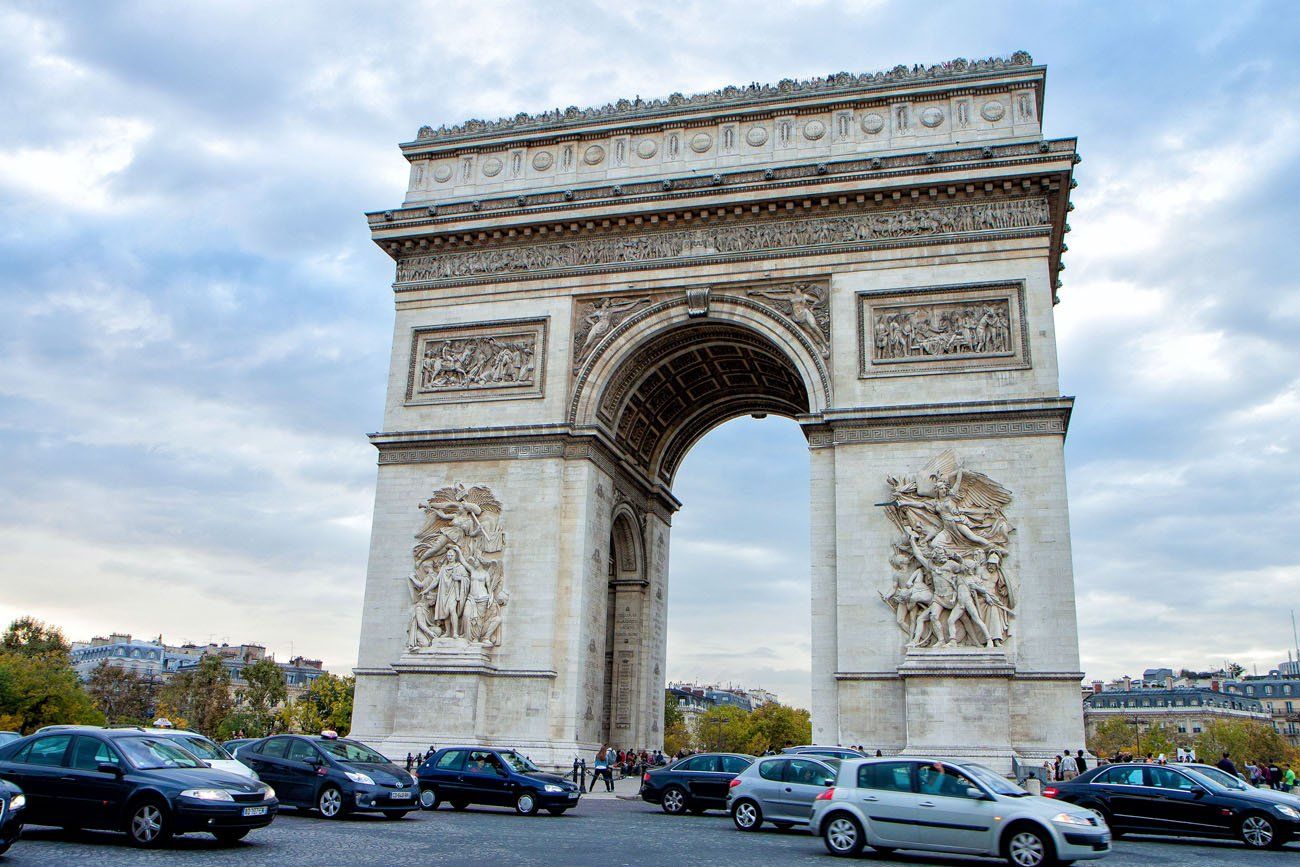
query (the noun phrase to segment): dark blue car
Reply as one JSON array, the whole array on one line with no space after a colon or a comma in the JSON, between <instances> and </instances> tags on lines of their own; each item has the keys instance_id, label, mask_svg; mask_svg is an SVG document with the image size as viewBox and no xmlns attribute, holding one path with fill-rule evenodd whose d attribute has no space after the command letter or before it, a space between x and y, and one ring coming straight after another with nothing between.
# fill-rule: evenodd
<instances>
[{"instance_id":1,"label":"dark blue car","mask_svg":"<svg viewBox=\"0 0 1300 867\"><path fill-rule=\"evenodd\" d=\"M576 784L558 775L544 772L524 756L512 750L478 747L451 747L440 750L418 767L419 801L421 808L432 811L444 802L461 811L471 804L512 807L521 815L535 815L541 808L558 817L577 804L582 793Z\"/></svg>"},{"instance_id":2,"label":"dark blue car","mask_svg":"<svg viewBox=\"0 0 1300 867\"><path fill-rule=\"evenodd\" d=\"M253 769L263 781L275 787L282 804L317 810L321 816L332 819L354 812L377 812L390 819L399 819L418 808L415 780L411 775L365 744L329 733L315 736L299 735L277 735L238 747L238 759Z\"/></svg>"},{"instance_id":3,"label":"dark blue car","mask_svg":"<svg viewBox=\"0 0 1300 867\"><path fill-rule=\"evenodd\" d=\"M18 787L0 778L0 854L6 852L20 836L25 812L25 796Z\"/></svg>"}]
</instances>

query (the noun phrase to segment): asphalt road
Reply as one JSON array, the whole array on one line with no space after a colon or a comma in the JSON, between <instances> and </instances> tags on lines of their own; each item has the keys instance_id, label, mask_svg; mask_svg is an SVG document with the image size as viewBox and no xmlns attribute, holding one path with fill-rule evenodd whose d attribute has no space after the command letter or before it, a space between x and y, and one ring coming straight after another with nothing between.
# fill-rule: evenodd
<instances>
[{"instance_id":1,"label":"asphalt road","mask_svg":"<svg viewBox=\"0 0 1300 867\"><path fill-rule=\"evenodd\" d=\"M176 839L168 849L146 852L129 847L124 835L88 832L73 836L51 828L29 828L0 865L176 865L182 867L216 865L345 865L351 867L437 863L507 867L511 865L717 865L818 864L824 867L846 863L827 854L820 840L797 830L742 834L722 812L672 817L641 801L591 798L563 817L519 817L506 810L482 808L459 813L446 808L430 813L416 811L400 822L365 815L331 821L286 810L268 828L254 832L234 847L222 848L208 835L187 835ZM1300 864L1300 842L1279 851L1251 852L1236 844L1216 841L1161 841L1126 839L1119 841L1110 857L1099 862L1107 867L1165 865L1237 865L1243 867ZM972 865L1005 863L986 859L937 857L906 853L881 856L868 853L859 862L895 865Z\"/></svg>"}]
</instances>

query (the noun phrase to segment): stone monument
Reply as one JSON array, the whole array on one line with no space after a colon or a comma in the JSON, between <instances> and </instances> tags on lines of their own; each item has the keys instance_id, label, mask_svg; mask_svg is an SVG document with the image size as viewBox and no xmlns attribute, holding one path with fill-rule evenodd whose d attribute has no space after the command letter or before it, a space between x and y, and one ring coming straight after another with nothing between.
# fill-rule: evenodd
<instances>
[{"instance_id":1,"label":"stone monument","mask_svg":"<svg viewBox=\"0 0 1300 867\"><path fill-rule=\"evenodd\" d=\"M737 415L778 413L802 425L810 448L813 727L817 743L862 743L893 753L973 758L1007 769L1015 756L1032 762L1084 741L1063 447L1072 401L1059 395L1053 318L1076 153L1075 140L1043 138L1044 69L1022 52L1009 57L752 86L423 129L401 149L411 168L404 204L367 215L373 239L396 263L396 320L383 432L373 434L379 468L354 711L354 735L396 755L456 741L512 746L555 766L608 742L627 747L661 747L669 545L675 473L688 449L713 427Z\"/></svg>"}]
</instances>

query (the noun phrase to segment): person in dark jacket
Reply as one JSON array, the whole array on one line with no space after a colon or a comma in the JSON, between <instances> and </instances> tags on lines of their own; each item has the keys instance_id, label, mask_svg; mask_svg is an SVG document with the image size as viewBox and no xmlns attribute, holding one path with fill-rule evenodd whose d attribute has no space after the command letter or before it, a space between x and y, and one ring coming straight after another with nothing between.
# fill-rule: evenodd
<instances>
[{"instance_id":1,"label":"person in dark jacket","mask_svg":"<svg viewBox=\"0 0 1300 867\"><path fill-rule=\"evenodd\" d=\"M1222 755L1222 758L1215 764L1218 768L1236 777L1238 773L1235 765L1230 758L1229 753L1225 751Z\"/></svg>"},{"instance_id":2,"label":"person in dark jacket","mask_svg":"<svg viewBox=\"0 0 1300 867\"><path fill-rule=\"evenodd\" d=\"M1083 751L1081 748L1077 753L1075 761L1078 767L1078 773L1083 774L1087 769L1087 761Z\"/></svg>"}]
</instances>

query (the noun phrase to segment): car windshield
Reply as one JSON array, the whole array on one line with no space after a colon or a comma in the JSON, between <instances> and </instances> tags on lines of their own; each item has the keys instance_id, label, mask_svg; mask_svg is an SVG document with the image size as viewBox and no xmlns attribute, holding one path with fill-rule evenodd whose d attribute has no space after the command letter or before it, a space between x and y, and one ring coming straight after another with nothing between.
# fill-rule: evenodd
<instances>
[{"instance_id":1,"label":"car windshield","mask_svg":"<svg viewBox=\"0 0 1300 867\"><path fill-rule=\"evenodd\" d=\"M1209 767L1184 768L1195 776L1205 778L1221 787L1236 790L1247 790L1248 786L1239 779L1221 769Z\"/></svg>"},{"instance_id":2,"label":"car windshield","mask_svg":"<svg viewBox=\"0 0 1300 867\"><path fill-rule=\"evenodd\" d=\"M964 766L963 769L972 777L997 794L1010 797L1023 797L1028 796L1028 792L985 766L973 764Z\"/></svg>"},{"instance_id":3,"label":"car windshield","mask_svg":"<svg viewBox=\"0 0 1300 867\"><path fill-rule=\"evenodd\" d=\"M230 761L232 756L216 744L206 739L196 735L179 736L175 739L188 751L201 759L209 761Z\"/></svg>"},{"instance_id":4,"label":"car windshield","mask_svg":"<svg viewBox=\"0 0 1300 867\"><path fill-rule=\"evenodd\" d=\"M180 745L166 738L132 737L115 740L116 744L136 768L143 770L170 768L196 768L205 767L203 762Z\"/></svg>"},{"instance_id":5,"label":"car windshield","mask_svg":"<svg viewBox=\"0 0 1300 867\"><path fill-rule=\"evenodd\" d=\"M541 770L526 757L512 751L504 751L498 754L509 768L518 773L526 773Z\"/></svg>"},{"instance_id":6,"label":"car windshield","mask_svg":"<svg viewBox=\"0 0 1300 867\"><path fill-rule=\"evenodd\" d=\"M322 740L317 742L318 746L325 750L328 754L345 762L376 764L388 764L388 759L376 751L359 742L340 740Z\"/></svg>"}]
</instances>

